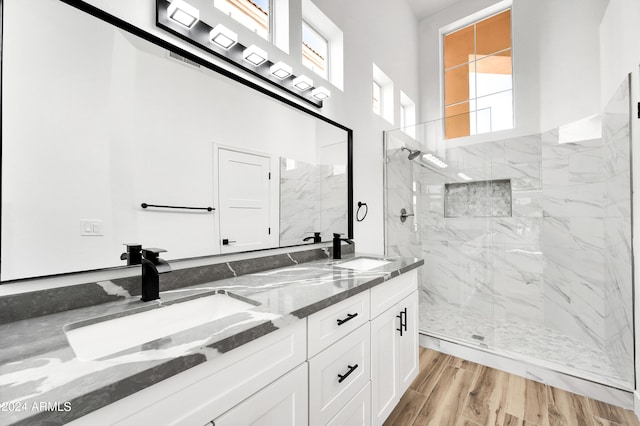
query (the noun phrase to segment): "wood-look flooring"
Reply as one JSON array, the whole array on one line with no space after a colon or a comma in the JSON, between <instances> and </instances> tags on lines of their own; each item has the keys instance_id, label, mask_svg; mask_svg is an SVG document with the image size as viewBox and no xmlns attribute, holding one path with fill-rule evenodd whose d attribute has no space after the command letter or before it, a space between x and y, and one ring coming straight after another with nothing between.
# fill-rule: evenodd
<instances>
[{"instance_id":1,"label":"wood-look flooring","mask_svg":"<svg viewBox=\"0 0 640 426\"><path fill-rule=\"evenodd\" d=\"M428 425L475 426L484 425L555 426L559 425L592 426L615 426L619 425L640 426L633 412L514 375L431 350L420 348L420 373L386 421L384 426L419 426Z\"/></svg>"}]
</instances>

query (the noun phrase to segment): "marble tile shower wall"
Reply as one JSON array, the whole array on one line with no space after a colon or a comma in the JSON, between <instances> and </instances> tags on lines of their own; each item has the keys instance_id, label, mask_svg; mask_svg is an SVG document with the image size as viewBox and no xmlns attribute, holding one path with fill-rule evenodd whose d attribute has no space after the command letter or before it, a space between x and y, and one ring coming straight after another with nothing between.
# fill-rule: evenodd
<instances>
[{"instance_id":1,"label":"marble tile shower wall","mask_svg":"<svg viewBox=\"0 0 640 426\"><path fill-rule=\"evenodd\" d=\"M420 235L416 230L416 218L420 217L419 212L414 210L421 207L414 202L414 197L421 193L422 186L419 179L414 178L414 171L420 167L408 160L406 152L397 149L387 150L386 179L385 193L386 197L385 217L386 229L386 255L394 256L421 257L421 251L422 243L419 239ZM409 217L403 224L400 219L400 211L404 207L409 214L414 212L415 216ZM414 181L416 186L414 191Z\"/></svg>"},{"instance_id":2,"label":"marble tile shower wall","mask_svg":"<svg viewBox=\"0 0 640 426\"><path fill-rule=\"evenodd\" d=\"M482 335L486 344L491 345L495 336L490 323L516 321L537 330L552 329L606 353L621 379L632 382L633 376L630 187L628 83L624 83L605 111L603 138L573 143L558 144L558 130L542 134L449 149L445 153L449 177L464 173L475 181L491 179L511 179L513 200L512 216L499 218L445 218L443 200L445 178L428 171L422 171L422 253L425 263L421 302L436 309L441 306L458 308L461 316L486 319L486 324L477 326L474 334ZM552 349L540 347L540 354Z\"/></svg>"}]
</instances>

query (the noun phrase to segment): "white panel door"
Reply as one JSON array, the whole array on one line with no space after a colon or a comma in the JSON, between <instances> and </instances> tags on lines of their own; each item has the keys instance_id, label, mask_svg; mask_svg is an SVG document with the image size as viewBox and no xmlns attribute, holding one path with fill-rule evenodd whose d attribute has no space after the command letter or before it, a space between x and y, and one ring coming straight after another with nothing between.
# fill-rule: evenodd
<instances>
[{"instance_id":1,"label":"white panel door","mask_svg":"<svg viewBox=\"0 0 640 426\"><path fill-rule=\"evenodd\" d=\"M261 426L301 426L307 424L308 412L308 400L307 396L308 382L307 363L305 362L289 373L274 382L213 421L216 426L236 426L240 425Z\"/></svg>"},{"instance_id":2,"label":"white panel door","mask_svg":"<svg viewBox=\"0 0 640 426\"><path fill-rule=\"evenodd\" d=\"M371 406L372 412L371 419L373 426L382 425L401 398L398 390L397 365L397 341L396 334L399 327L399 318L396 318L398 306L394 305L379 316L371 321Z\"/></svg>"},{"instance_id":3,"label":"white panel door","mask_svg":"<svg viewBox=\"0 0 640 426\"><path fill-rule=\"evenodd\" d=\"M218 150L218 186L221 253L227 253L268 248L270 237L270 158L263 156L222 149Z\"/></svg>"},{"instance_id":4,"label":"white panel door","mask_svg":"<svg viewBox=\"0 0 640 426\"><path fill-rule=\"evenodd\" d=\"M418 319L418 290L414 292L398 303L398 315L402 315L403 327L402 336L398 331L396 335L398 342L398 369L399 393L402 394L407 390L419 372L419 344Z\"/></svg>"}]
</instances>

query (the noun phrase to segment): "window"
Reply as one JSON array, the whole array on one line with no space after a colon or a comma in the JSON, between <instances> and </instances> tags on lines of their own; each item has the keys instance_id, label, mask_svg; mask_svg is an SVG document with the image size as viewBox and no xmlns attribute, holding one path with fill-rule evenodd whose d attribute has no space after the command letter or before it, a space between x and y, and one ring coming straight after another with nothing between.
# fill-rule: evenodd
<instances>
[{"instance_id":1,"label":"window","mask_svg":"<svg viewBox=\"0 0 640 426\"><path fill-rule=\"evenodd\" d=\"M380 85L375 81L373 81L373 91L372 96L373 112L378 115L382 114L381 113L382 93L382 89Z\"/></svg>"},{"instance_id":2,"label":"window","mask_svg":"<svg viewBox=\"0 0 640 426\"><path fill-rule=\"evenodd\" d=\"M447 139L513 128L513 94L511 28L511 9L499 13L475 22L465 27L444 35L443 42L445 135Z\"/></svg>"},{"instance_id":3,"label":"window","mask_svg":"<svg viewBox=\"0 0 640 426\"><path fill-rule=\"evenodd\" d=\"M374 113L383 117L390 123L394 124L394 113L393 90L393 81L379 68L373 63L372 72L373 81L372 90L372 108Z\"/></svg>"},{"instance_id":4,"label":"window","mask_svg":"<svg viewBox=\"0 0 640 426\"><path fill-rule=\"evenodd\" d=\"M304 65L312 70L323 78L328 79L328 42L319 32L314 29L307 23L303 21L302 26L302 61Z\"/></svg>"},{"instance_id":5,"label":"window","mask_svg":"<svg viewBox=\"0 0 640 426\"><path fill-rule=\"evenodd\" d=\"M269 41L270 27L270 14L271 4L270 0L214 0L215 7L219 9L263 38Z\"/></svg>"},{"instance_id":6,"label":"window","mask_svg":"<svg viewBox=\"0 0 640 426\"><path fill-rule=\"evenodd\" d=\"M414 102L402 91L400 91L400 126L403 132L412 137L415 138L416 112L416 107Z\"/></svg>"},{"instance_id":7,"label":"window","mask_svg":"<svg viewBox=\"0 0 640 426\"><path fill-rule=\"evenodd\" d=\"M302 63L337 88L343 91L343 60L343 32L310 0L301 0L302 12L302 58Z\"/></svg>"}]
</instances>

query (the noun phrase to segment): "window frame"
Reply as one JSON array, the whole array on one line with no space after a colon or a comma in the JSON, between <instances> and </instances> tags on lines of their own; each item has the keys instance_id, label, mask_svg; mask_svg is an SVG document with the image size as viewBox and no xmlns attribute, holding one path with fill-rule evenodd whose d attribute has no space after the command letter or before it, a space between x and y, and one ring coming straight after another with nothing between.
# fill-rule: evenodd
<instances>
[{"instance_id":1,"label":"window frame","mask_svg":"<svg viewBox=\"0 0 640 426\"><path fill-rule=\"evenodd\" d=\"M232 3L239 1L244 1L242 0L214 0L214 7L221 12L227 16L227 17L258 36L261 39L265 40L271 44L275 44L275 29L274 8L275 0L267 0L269 5L268 11L267 34L267 38L263 38L258 32L243 23L227 13L216 4L222 1L229 3L233 7L237 9L242 13L244 13L236 6ZM249 19L253 19L249 15L245 14ZM246 0L250 2L252 0Z\"/></svg>"}]
</instances>

